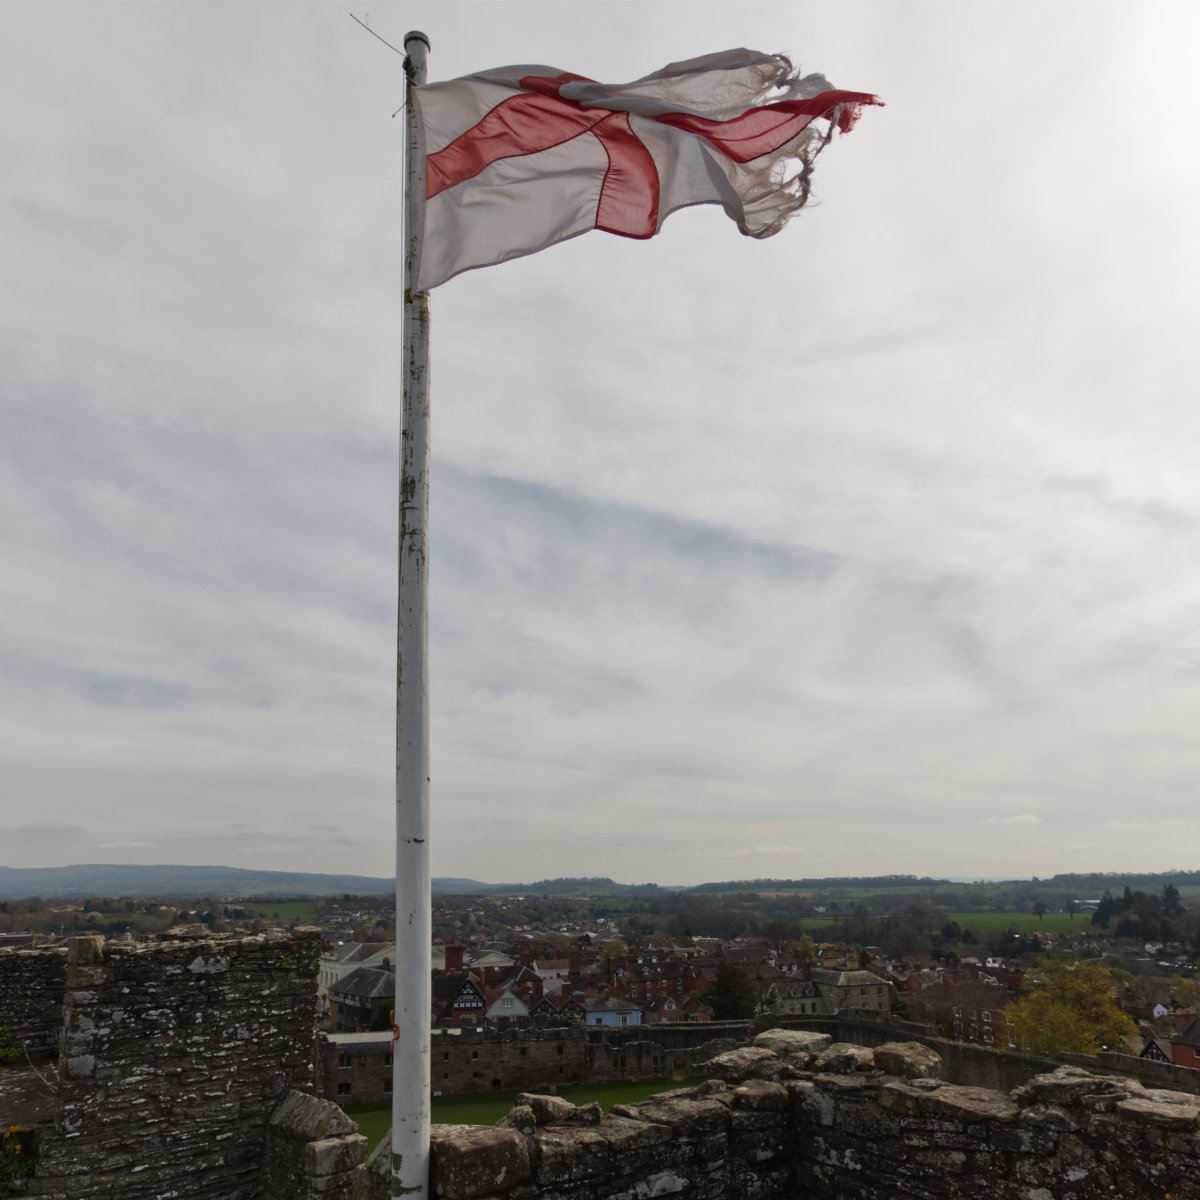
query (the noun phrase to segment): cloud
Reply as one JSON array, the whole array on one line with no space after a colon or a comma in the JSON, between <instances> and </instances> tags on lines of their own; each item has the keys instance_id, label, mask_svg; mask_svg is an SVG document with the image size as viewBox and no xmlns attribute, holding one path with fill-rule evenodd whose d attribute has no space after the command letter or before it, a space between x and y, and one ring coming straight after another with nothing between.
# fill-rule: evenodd
<instances>
[{"instance_id":1,"label":"cloud","mask_svg":"<svg viewBox=\"0 0 1200 1200\"><path fill-rule=\"evenodd\" d=\"M63 823L31 823L25 825L13 827L6 832L6 837L16 844L27 844L33 846L51 846L75 843L89 836L89 832L82 826Z\"/></svg>"},{"instance_id":2,"label":"cloud","mask_svg":"<svg viewBox=\"0 0 1200 1200\"><path fill-rule=\"evenodd\" d=\"M645 244L596 234L448 284L432 296L433 457L430 537L434 870L497 880L576 874L686 882L729 877L731 860L797 856L819 830L827 871L938 871L979 877L1087 868L1155 868L1165 831L1189 831L1200 752L1192 727L1200 675L1194 530L1200 522L1191 296L1199 183L1177 154L1200 112L1187 80L1192 10L1146 15L1104 0L1093 20L1068 11L1038 22L1038 51L1057 66L1011 89L1008 65L1028 55L1031 4L1004 21L986 9L935 3L924 26L874 4L882 36L863 43L857 9L833 10L793 49L815 68L890 101L822 158L815 183L822 202L766 243L740 238L719 210L684 210ZM181 860L386 874L392 867L399 228L398 82L341 10L306 5L282 28L273 7L251 1L217 15L205 5L77 12L66 29L50 7L25 6L21 54L0 77L0 100L23 117L0 130L0 155L11 167L0 246L10 286L0 294L0 507L8 518L0 589L0 745L7 801L39 821L7 836L46 861L80 861L102 835ZM444 78L527 53L598 78L629 78L725 44L774 45L795 12L771 0L746 13L702 0L645 5L635 44L599 8L535 3L522 6L450 4L433 74ZM1093 114L1129 70L1163 82L1153 127L1129 107L1100 127ZM1087 167L1120 143L1127 168L1097 189ZM936 137L897 137L904 112L938 112ZM1013 144L1000 177L987 150L1014 127L1044 131ZM1109 836L1064 852L1082 813ZM118 37L127 69L115 90L101 45ZM1130 796L1152 797L1154 823L1128 822Z\"/></svg>"}]
</instances>

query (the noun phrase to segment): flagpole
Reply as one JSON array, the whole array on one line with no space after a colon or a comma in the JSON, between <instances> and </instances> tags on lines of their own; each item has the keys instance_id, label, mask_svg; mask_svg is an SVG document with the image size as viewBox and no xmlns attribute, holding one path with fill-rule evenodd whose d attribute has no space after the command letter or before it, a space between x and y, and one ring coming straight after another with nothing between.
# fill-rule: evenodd
<instances>
[{"instance_id":1,"label":"flagpole","mask_svg":"<svg viewBox=\"0 0 1200 1200\"><path fill-rule=\"evenodd\" d=\"M421 32L409 32L404 39L406 58L403 345L403 396L400 462L398 569L396 779L396 956L393 1049L391 1196L426 1198L428 1191L430 1152L431 898L429 839L428 595L427 529L429 486L429 293L416 291L423 231L426 171L423 128L414 108L413 87L425 82L429 39Z\"/></svg>"}]
</instances>

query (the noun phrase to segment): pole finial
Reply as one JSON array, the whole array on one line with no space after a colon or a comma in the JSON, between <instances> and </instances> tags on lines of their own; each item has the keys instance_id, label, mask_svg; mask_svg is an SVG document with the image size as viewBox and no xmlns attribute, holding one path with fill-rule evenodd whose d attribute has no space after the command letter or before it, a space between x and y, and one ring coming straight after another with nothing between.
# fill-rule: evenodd
<instances>
[{"instance_id":1,"label":"pole finial","mask_svg":"<svg viewBox=\"0 0 1200 1200\"><path fill-rule=\"evenodd\" d=\"M418 31L411 31L405 34L402 44L407 48L409 42L413 40L418 40L424 43L427 49L432 48L428 37L424 32Z\"/></svg>"}]
</instances>

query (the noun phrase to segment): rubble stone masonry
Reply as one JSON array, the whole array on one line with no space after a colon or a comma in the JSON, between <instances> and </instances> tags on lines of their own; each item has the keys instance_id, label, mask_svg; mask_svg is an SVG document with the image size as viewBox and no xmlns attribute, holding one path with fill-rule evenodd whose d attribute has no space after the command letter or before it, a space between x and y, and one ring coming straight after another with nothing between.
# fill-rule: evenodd
<instances>
[{"instance_id":1,"label":"rubble stone masonry","mask_svg":"<svg viewBox=\"0 0 1200 1200\"><path fill-rule=\"evenodd\" d=\"M431 1197L454 1200L978 1200L1200 1200L1200 1093L1162 1085L1194 1071L1113 1073L1120 1063L1098 1061L1093 1069L1026 1062L1019 1085L991 1088L945 1078L964 1069L978 1078L985 1069L915 1041L886 1041L874 1025L857 1040L815 1029L772 1029L706 1060L706 1083L602 1114L598 1105L575 1106L559 1096L524 1094L498 1127L435 1126ZM381 1200L390 1192L388 1140L364 1166L365 1140L336 1105L313 1094L313 1022L319 934L305 930L249 936L182 936L153 943L109 944L94 936L74 939L65 960L33 956L0 974L0 1023L37 1032L36 1000L59 1015L57 1065L0 1072L0 1122L39 1142L34 1176L13 1182L15 1194L62 1200ZM581 1046L581 1068L632 1077L679 1052L697 1062L720 1041L692 1042L717 1030L621 1031L621 1036L549 1030L534 1038L463 1033L445 1041L466 1056L455 1070L471 1071L472 1049L496 1048L490 1062L544 1076L569 1043Z\"/></svg>"},{"instance_id":2,"label":"rubble stone masonry","mask_svg":"<svg viewBox=\"0 0 1200 1200\"><path fill-rule=\"evenodd\" d=\"M24 1194L63 1200L301 1200L318 1194L331 1200L351 1200L361 1188L365 1141L336 1106L312 1096L315 981L320 949L319 930L244 936L200 936L148 943L106 943L99 935L73 938L58 985L47 976L38 995L45 1006L61 1005L57 1081L46 1076L53 1098L53 1121L27 1126L40 1136L35 1175L22 1183ZM21 1111L0 1116L26 1129ZM0 1024L11 1019L0 1007Z\"/></svg>"},{"instance_id":3,"label":"rubble stone masonry","mask_svg":"<svg viewBox=\"0 0 1200 1200\"><path fill-rule=\"evenodd\" d=\"M61 1005L66 959L66 949L0 949L0 1026L4 1026L9 1044L26 1051L33 1062L45 1061L56 1055L61 1015Z\"/></svg>"},{"instance_id":4,"label":"rubble stone masonry","mask_svg":"<svg viewBox=\"0 0 1200 1200\"><path fill-rule=\"evenodd\" d=\"M683 1200L1016 1200L1194 1200L1200 1196L1200 1098L1192 1094L1145 1087L1137 1081L1065 1066L1038 1076L1008 1093L942 1081L938 1056L918 1043L893 1043L872 1047L830 1042L825 1035L770 1031L755 1046L717 1057L710 1065L722 1078L603 1114L595 1104L577 1108L559 1097L523 1095L499 1127L435 1127L432 1193L443 1200L643 1200L668 1196ZM367 1166L370 1200L387 1197L387 1139Z\"/></svg>"}]
</instances>

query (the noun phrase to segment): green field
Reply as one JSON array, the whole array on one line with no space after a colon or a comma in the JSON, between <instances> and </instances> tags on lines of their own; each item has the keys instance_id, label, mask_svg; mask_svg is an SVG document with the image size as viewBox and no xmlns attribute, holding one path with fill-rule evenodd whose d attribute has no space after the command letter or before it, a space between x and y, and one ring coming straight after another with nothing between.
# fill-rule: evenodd
<instances>
[{"instance_id":1,"label":"green field","mask_svg":"<svg viewBox=\"0 0 1200 1200\"><path fill-rule=\"evenodd\" d=\"M1073 920L1069 914L1049 912L1040 920L1034 913L978 912L933 913L929 915L930 928L936 932L953 919L964 929L970 929L974 934L1012 929L1023 934L1041 930L1052 933L1085 932L1093 931L1090 914L1076 914ZM799 923L803 929L819 940L822 934L840 929L844 921L844 917L803 917Z\"/></svg>"},{"instance_id":2,"label":"green field","mask_svg":"<svg viewBox=\"0 0 1200 1200\"><path fill-rule=\"evenodd\" d=\"M1041 919L1031 913L975 912L966 913L936 914L933 918L933 927L938 930L952 919L965 929L969 928L977 934L981 932L1012 929L1023 934L1039 931L1054 933L1095 931L1091 923L1091 914L1076 914L1073 921L1070 914L1049 912Z\"/></svg>"},{"instance_id":3,"label":"green field","mask_svg":"<svg viewBox=\"0 0 1200 1200\"><path fill-rule=\"evenodd\" d=\"M232 900L227 903L232 907L236 907L259 914L265 917L289 922L316 923L318 918L318 901L314 899L301 900Z\"/></svg>"},{"instance_id":4,"label":"green field","mask_svg":"<svg viewBox=\"0 0 1200 1200\"><path fill-rule=\"evenodd\" d=\"M513 1091L462 1094L435 1098L432 1102L432 1119L434 1124L468 1124L491 1125L509 1112L518 1093ZM579 1106L596 1100L606 1112L614 1103L637 1103L661 1092L699 1084L702 1080L689 1078L684 1080L665 1080L639 1083L621 1082L558 1087L557 1094ZM368 1140L369 1148L373 1149L391 1126L391 1105L389 1101L368 1103L351 1103L344 1106L346 1113L352 1117ZM529 1091L546 1093L548 1089L538 1088Z\"/></svg>"}]
</instances>

